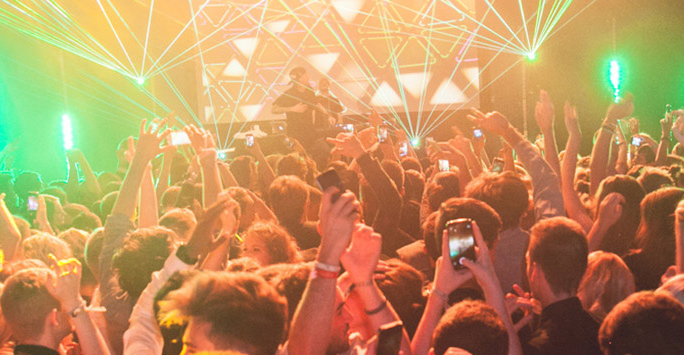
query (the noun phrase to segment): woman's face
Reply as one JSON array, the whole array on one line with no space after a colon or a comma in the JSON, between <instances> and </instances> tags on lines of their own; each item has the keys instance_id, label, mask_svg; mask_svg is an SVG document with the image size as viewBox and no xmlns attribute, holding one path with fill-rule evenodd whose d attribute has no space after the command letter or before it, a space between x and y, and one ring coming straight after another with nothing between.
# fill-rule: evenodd
<instances>
[{"instance_id":1,"label":"woman's face","mask_svg":"<svg viewBox=\"0 0 684 355\"><path fill-rule=\"evenodd\" d=\"M266 244L264 242L253 236L247 236L244 241L243 248L243 256L250 257L257 261L262 267L266 266L271 264L271 257L267 250Z\"/></svg>"}]
</instances>

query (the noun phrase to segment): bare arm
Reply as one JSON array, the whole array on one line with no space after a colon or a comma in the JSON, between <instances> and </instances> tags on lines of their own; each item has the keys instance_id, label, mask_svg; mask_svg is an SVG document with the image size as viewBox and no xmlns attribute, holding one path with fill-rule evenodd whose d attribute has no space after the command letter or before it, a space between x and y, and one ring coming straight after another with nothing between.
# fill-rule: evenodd
<instances>
[{"instance_id":1,"label":"bare arm","mask_svg":"<svg viewBox=\"0 0 684 355\"><path fill-rule=\"evenodd\" d=\"M673 117L672 113L667 113L665 118L660 120L662 137L658 145L656 157L656 164L660 166L666 165L669 146L670 146L670 137L672 129L673 123Z\"/></svg>"},{"instance_id":2,"label":"bare arm","mask_svg":"<svg viewBox=\"0 0 684 355\"><path fill-rule=\"evenodd\" d=\"M676 269L679 274L684 273L684 201L680 201L675 212L676 220L675 230L676 240Z\"/></svg>"},{"instance_id":3,"label":"bare arm","mask_svg":"<svg viewBox=\"0 0 684 355\"><path fill-rule=\"evenodd\" d=\"M569 135L565 151L565 155L562 166L561 175L561 183L564 205L569 218L579 222L582 226L585 232L589 232L593 225L593 221L587 213L574 188L574 181L577 162L577 156L579 152L581 140L581 135L577 116L576 109L567 102L565 104L565 122Z\"/></svg>"},{"instance_id":4,"label":"bare arm","mask_svg":"<svg viewBox=\"0 0 684 355\"><path fill-rule=\"evenodd\" d=\"M259 175L260 180L263 182L264 186L270 186L275 179L276 178L275 173L271 166L268 163L256 139L255 138L254 145L250 148L248 148L249 152L254 156L258 163Z\"/></svg>"},{"instance_id":5,"label":"bare arm","mask_svg":"<svg viewBox=\"0 0 684 355\"><path fill-rule=\"evenodd\" d=\"M623 131L619 122L618 123L617 127L618 147L618 155L617 160L615 164L615 172L618 174L626 174L628 170L628 151L629 147L628 143L625 138Z\"/></svg>"},{"instance_id":6,"label":"bare arm","mask_svg":"<svg viewBox=\"0 0 684 355\"><path fill-rule=\"evenodd\" d=\"M156 189L157 202L161 204L161 199L164 193L169 187L169 180L171 168L174 152L170 152L163 154L161 170L159 176L157 180Z\"/></svg>"},{"instance_id":7,"label":"bare arm","mask_svg":"<svg viewBox=\"0 0 684 355\"><path fill-rule=\"evenodd\" d=\"M4 253L5 259L7 261L11 261L15 258L18 247L21 242L21 235L12 215L6 205L4 200L5 194L0 194L0 247Z\"/></svg>"},{"instance_id":8,"label":"bare arm","mask_svg":"<svg viewBox=\"0 0 684 355\"><path fill-rule=\"evenodd\" d=\"M220 162L218 166L219 171L223 185L226 188L231 187L238 186L238 184L230 170L229 166L226 163Z\"/></svg>"},{"instance_id":9,"label":"bare arm","mask_svg":"<svg viewBox=\"0 0 684 355\"><path fill-rule=\"evenodd\" d=\"M621 102L610 106L607 113L592 151L590 166L590 191L593 195L597 190L599 185L606 176L606 172L609 157L610 145L612 136L615 132L616 125L618 120L628 116L633 112L633 106L630 94L628 97Z\"/></svg>"},{"instance_id":10,"label":"bare arm","mask_svg":"<svg viewBox=\"0 0 684 355\"><path fill-rule=\"evenodd\" d=\"M140 189L139 220L138 227L143 228L156 226L159 224L158 219L158 208L156 195L152 173L152 167L150 163L148 163L143 177Z\"/></svg>"},{"instance_id":11,"label":"bare arm","mask_svg":"<svg viewBox=\"0 0 684 355\"><path fill-rule=\"evenodd\" d=\"M556 144L554 128L554 107L547 92L541 89L540 94L540 101L537 102L535 116L544 138L544 158L551 168L556 174L560 174L560 165L558 157L558 153Z\"/></svg>"},{"instance_id":12,"label":"bare arm","mask_svg":"<svg viewBox=\"0 0 684 355\"><path fill-rule=\"evenodd\" d=\"M589 247L589 251L593 251L598 250L605 233L618 221L622 214L623 208L625 201L624 197L618 193L610 193L601 201L597 218L587 236Z\"/></svg>"},{"instance_id":13,"label":"bare arm","mask_svg":"<svg viewBox=\"0 0 684 355\"><path fill-rule=\"evenodd\" d=\"M92 170L87 159L81 151L77 151L78 153L78 163L83 173L84 177L84 183L87 190L92 194L99 197L102 193L97 177Z\"/></svg>"}]
</instances>

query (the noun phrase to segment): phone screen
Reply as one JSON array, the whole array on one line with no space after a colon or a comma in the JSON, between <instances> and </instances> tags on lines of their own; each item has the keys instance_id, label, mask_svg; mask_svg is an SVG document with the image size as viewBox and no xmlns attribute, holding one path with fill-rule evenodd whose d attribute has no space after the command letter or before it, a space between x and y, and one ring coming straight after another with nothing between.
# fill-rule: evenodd
<instances>
[{"instance_id":1,"label":"phone screen","mask_svg":"<svg viewBox=\"0 0 684 355\"><path fill-rule=\"evenodd\" d=\"M450 220L446 225L451 262L454 269L460 269L464 267L459 260L464 257L471 260L475 260L475 242L472 230L472 220L467 218L459 218L461 219Z\"/></svg>"},{"instance_id":2,"label":"phone screen","mask_svg":"<svg viewBox=\"0 0 684 355\"><path fill-rule=\"evenodd\" d=\"M641 145L643 138L641 137L633 137L632 142L631 144L637 147L639 147Z\"/></svg>"},{"instance_id":3,"label":"phone screen","mask_svg":"<svg viewBox=\"0 0 684 355\"><path fill-rule=\"evenodd\" d=\"M36 195L29 195L27 199L27 206L29 211L36 211L38 208L38 196Z\"/></svg>"},{"instance_id":4,"label":"phone screen","mask_svg":"<svg viewBox=\"0 0 684 355\"><path fill-rule=\"evenodd\" d=\"M473 136L476 138L482 138L483 134L481 129L474 129L473 132Z\"/></svg>"},{"instance_id":5,"label":"phone screen","mask_svg":"<svg viewBox=\"0 0 684 355\"><path fill-rule=\"evenodd\" d=\"M186 145L191 143L189 138L186 132L184 131L174 131L170 133L169 138L169 144L175 146Z\"/></svg>"},{"instance_id":6,"label":"phone screen","mask_svg":"<svg viewBox=\"0 0 684 355\"><path fill-rule=\"evenodd\" d=\"M248 147L252 147L254 144L254 136L250 134L247 134L245 138L246 146Z\"/></svg>"},{"instance_id":7,"label":"phone screen","mask_svg":"<svg viewBox=\"0 0 684 355\"><path fill-rule=\"evenodd\" d=\"M378 335L377 345L378 343L376 354L379 355L397 355L400 351L403 332L403 327L402 322L399 321L381 326Z\"/></svg>"},{"instance_id":8,"label":"phone screen","mask_svg":"<svg viewBox=\"0 0 684 355\"><path fill-rule=\"evenodd\" d=\"M439 162L439 171L442 172L448 171L450 170L449 161L447 160L440 159Z\"/></svg>"},{"instance_id":9,"label":"phone screen","mask_svg":"<svg viewBox=\"0 0 684 355\"><path fill-rule=\"evenodd\" d=\"M354 125L352 124L346 124L344 128L347 132L353 133L354 131Z\"/></svg>"},{"instance_id":10,"label":"phone screen","mask_svg":"<svg viewBox=\"0 0 684 355\"><path fill-rule=\"evenodd\" d=\"M381 143L385 143L387 140L388 136L388 132L387 127L384 127L380 126L379 128L378 126L377 137L379 142Z\"/></svg>"},{"instance_id":11,"label":"phone screen","mask_svg":"<svg viewBox=\"0 0 684 355\"><path fill-rule=\"evenodd\" d=\"M503 170L504 166L504 162L503 160L499 158L495 158L492 164L492 171L497 173L501 173Z\"/></svg>"},{"instance_id":12,"label":"phone screen","mask_svg":"<svg viewBox=\"0 0 684 355\"><path fill-rule=\"evenodd\" d=\"M408 155L408 143L406 142L404 142L400 144L399 151L399 155L400 157L404 157Z\"/></svg>"}]
</instances>

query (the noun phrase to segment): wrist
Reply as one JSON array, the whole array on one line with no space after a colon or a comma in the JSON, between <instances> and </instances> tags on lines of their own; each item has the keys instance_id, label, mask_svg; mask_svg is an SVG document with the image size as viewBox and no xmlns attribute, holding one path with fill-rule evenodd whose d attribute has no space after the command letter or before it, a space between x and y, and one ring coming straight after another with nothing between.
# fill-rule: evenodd
<instances>
[{"instance_id":1,"label":"wrist","mask_svg":"<svg viewBox=\"0 0 684 355\"><path fill-rule=\"evenodd\" d=\"M80 307L85 305L85 301L79 296L75 296L77 297L70 299L67 301L62 301L61 304L62 309L64 312L73 313L74 311Z\"/></svg>"},{"instance_id":2,"label":"wrist","mask_svg":"<svg viewBox=\"0 0 684 355\"><path fill-rule=\"evenodd\" d=\"M338 265L340 264L341 252L337 252L327 251L325 250L323 245L322 245L320 250L316 259L317 262L329 265Z\"/></svg>"}]
</instances>

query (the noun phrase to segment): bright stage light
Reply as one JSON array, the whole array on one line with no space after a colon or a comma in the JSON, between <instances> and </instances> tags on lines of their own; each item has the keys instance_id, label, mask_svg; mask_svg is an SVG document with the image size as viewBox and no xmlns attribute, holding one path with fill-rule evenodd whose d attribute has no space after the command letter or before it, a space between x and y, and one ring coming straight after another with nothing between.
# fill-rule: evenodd
<instances>
[{"instance_id":1,"label":"bright stage light","mask_svg":"<svg viewBox=\"0 0 684 355\"><path fill-rule=\"evenodd\" d=\"M528 61L534 61L537 57L536 53L534 52L530 52L525 55L527 56L525 56Z\"/></svg>"},{"instance_id":2,"label":"bright stage light","mask_svg":"<svg viewBox=\"0 0 684 355\"><path fill-rule=\"evenodd\" d=\"M619 98L620 93L621 75L621 70L619 62L616 60L611 60L610 64L609 77L610 81L613 91L614 100L616 103L619 102L620 96Z\"/></svg>"},{"instance_id":3,"label":"bright stage light","mask_svg":"<svg viewBox=\"0 0 684 355\"><path fill-rule=\"evenodd\" d=\"M413 137L415 138L411 138L410 142L413 147L418 147L420 144L420 138L418 137Z\"/></svg>"},{"instance_id":4,"label":"bright stage light","mask_svg":"<svg viewBox=\"0 0 684 355\"><path fill-rule=\"evenodd\" d=\"M73 149L73 134L71 120L69 114L63 114L61 118L62 131L63 137L63 146L65 150L69 150Z\"/></svg>"},{"instance_id":5,"label":"bright stage light","mask_svg":"<svg viewBox=\"0 0 684 355\"><path fill-rule=\"evenodd\" d=\"M143 85L145 82L145 78L143 77L140 77L136 78L136 83L139 85Z\"/></svg>"}]
</instances>

